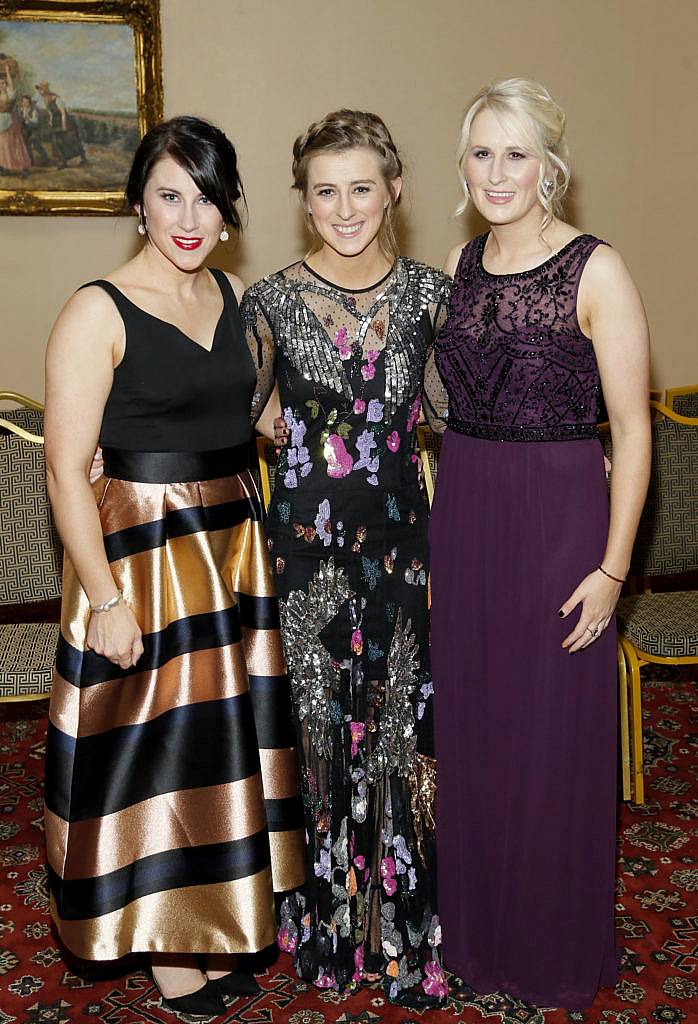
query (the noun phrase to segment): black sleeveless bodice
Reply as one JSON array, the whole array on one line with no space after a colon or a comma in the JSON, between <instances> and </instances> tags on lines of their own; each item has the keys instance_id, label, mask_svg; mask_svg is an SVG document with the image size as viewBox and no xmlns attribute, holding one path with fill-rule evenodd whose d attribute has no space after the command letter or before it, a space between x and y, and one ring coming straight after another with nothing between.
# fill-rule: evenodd
<instances>
[{"instance_id":1,"label":"black sleeveless bodice","mask_svg":"<svg viewBox=\"0 0 698 1024\"><path fill-rule=\"evenodd\" d=\"M241 327L236 296L223 271L211 270L223 295L224 307L215 330L212 348L208 351L187 337L179 328L143 310L132 302L112 283L101 279L90 283L102 288L111 296L124 322L126 338L125 355L115 370L113 384L105 406L99 440L102 447L144 452L205 452L245 444L251 437L250 411L256 380L255 368Z\"/></svg>"}]
</instances>

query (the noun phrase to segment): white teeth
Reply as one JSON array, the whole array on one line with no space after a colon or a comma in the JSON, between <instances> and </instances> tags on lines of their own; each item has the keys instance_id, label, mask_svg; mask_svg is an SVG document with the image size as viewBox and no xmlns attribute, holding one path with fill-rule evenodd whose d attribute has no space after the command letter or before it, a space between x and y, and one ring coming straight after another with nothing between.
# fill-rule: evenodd
<instances>
[{"instance_id":1,"label":"white teeth","mask_svg":"<svg viewBox=\"0 0 698 1024\"><path fill-rule=\"evenodd\" d=\"M351 235L355 234L359 231L362 226L360 223L359 225L347 226L334 225L335 229L340 233L346 235Z\"/></svg>"},{"instance_id":2,"label":"white teeth","mask_svg":"<svg viewBox=\"0 0 698 1024\"><path fill-rule=\"evenodd\" d=\"M486 194L495 198L508 198L513 197L515 193L511 192L492 192L486 190Z\"/></svg>"}]
</instances>

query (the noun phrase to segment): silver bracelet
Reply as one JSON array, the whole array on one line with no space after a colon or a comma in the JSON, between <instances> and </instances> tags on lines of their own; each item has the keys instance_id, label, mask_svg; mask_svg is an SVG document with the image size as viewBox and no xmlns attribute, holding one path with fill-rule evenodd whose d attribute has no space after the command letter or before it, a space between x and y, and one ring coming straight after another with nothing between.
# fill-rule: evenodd
<instances>
[{"instance_id":1,"label":"silver bracelet","mask_svg":"<svg viewBox=\"0 0 698 1024\"><path fill-rule=\"evenodd\" d=\"M90 605L90 609L93 614L98 614L109 611L123 601L123 595L121 591L117 591L116 595L107 601L96 605Z\"/></svg>"}]
</instances>

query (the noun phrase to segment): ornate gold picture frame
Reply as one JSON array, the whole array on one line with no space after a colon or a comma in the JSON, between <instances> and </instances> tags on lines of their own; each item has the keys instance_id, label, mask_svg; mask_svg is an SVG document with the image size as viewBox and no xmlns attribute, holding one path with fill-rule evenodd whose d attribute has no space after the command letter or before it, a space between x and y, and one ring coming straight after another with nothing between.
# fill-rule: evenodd
<instances>
[{"instance_id":1,"label":"ornate gold picture frame","mask_svg":"<svg viewBox=\"0 0 698 1024\"><path fill-rule=\"evenodd\" d=\"M163 102L159 0L0 0L0 215L114 215L123 213L123 191L132 157L142 135L163 118Z\"/></svg>"}]
</instances>

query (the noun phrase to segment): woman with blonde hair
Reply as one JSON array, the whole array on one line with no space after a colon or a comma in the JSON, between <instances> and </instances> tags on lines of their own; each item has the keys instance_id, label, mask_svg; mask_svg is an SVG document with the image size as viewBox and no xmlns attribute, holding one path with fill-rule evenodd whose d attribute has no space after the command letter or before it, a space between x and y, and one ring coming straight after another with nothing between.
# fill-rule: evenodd
<instances>
[{"instance_id":1,"label":"woman with blonde hair","mask_svg":"<svg viewBox=\"0 0 698 1024\"><path fill-rule=\"evenodd\" d=\"M489 231L450 254L447 270L455 276L450 314L436 344L435 361L448 392L448 413L430 529L432 560L432 624L438 788L439 882L446 966L480 994L501 990L536 1004L580 1010L590 1006L599 987L615 983L614 893L616 796L615 606L626 574L649 473L648 332L641 300L620 255L608 245L559 219L570 174L562 110L540 84L513 78L485 88L467 109L457 159L465 197L489 223ZM595 427L602 389L613 439L610 522L603 455Z\"/></svg>"},{"instance_id":2,"label":"woman with blonde hair","mask_svg":"<svg viewBox=\"0 0 698 1024\"><path fill-rule=\"evenodd\" d=\"M281 603L282 629L289 665L301 754L309 865L307 887L282 903L279 945L294 954L300 975L318 986L342 990L379 977L390 1000L422 1005L442 999L447 991L440 963L440 932L434 897L433 763L427 596L427 507L419 485L415 436L427 353L444 314L450 283L442 272L397 255L393 225L401 188L402 162L384 122L374 114L340 109L312 125L294 144L293 176L314 242L307 258L255 284L243 299L243 321L265 385L256 396L263 409L276 376L289 440L276 469L276 485L268 520L269 545Z\"/></svg>"}]
</instances>

